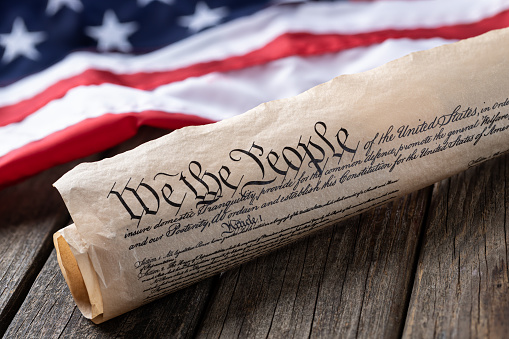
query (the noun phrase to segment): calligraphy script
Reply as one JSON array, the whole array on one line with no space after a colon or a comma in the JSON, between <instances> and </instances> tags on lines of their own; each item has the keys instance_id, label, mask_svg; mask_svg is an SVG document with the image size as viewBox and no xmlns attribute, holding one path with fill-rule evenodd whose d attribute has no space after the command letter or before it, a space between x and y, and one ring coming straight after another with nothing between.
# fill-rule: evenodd
<instances>
[{"instance_id":1,"label":"calligraphy script","mask_svg":"<svg viewBox=\"0 0 509 339\"><path fill-rule=\"evenodd\" d=\"M240 200L254 199L254 194L249 188L260 187L274 183L279 178L296 177L304 164L321 175L330 156L339 164L346 153L351 155L349 162L353 162L358 149L359 143L350 145L348 132L345 128L341 128L334 133L327 136L327 126L325 122L319 121L314 124L314 134L305 140L300 135L295 147L286 145L279 152L259 144L255 141L248 149L233 148L229 153L228 159L229 163L222 165L218 171L211 171L204 169L201 163L195 160L190 161L186 170L175 173L160 172L154 175L150 182L141 179L139 183L131 183L131 177L119 190L115 181L106 198L116 198L126 212L126 217L137 221L137 229L144 215L156 215L165 204L171 208L175 209L175 217L179 214L181 207L190 199L195 202L197 211L187 211L171 221L176 222L204 213L209 206L217 202L227 194L231 194L232 199L238 191ZM255 169L252 176L248 178L242 173L235 173L235 163L241 163L243 168L248 164ZM131 233L133 235L139 234L143 229Z\"/></svg>"}]
</instances>

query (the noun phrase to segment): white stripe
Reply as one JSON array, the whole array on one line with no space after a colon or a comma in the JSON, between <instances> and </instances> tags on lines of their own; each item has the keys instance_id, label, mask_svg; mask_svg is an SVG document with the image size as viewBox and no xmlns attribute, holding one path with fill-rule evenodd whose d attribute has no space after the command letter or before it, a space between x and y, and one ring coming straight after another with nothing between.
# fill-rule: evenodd
<instances>
[{"instance_id":1,"label":"white stripe","mask_svg":"<svg viewBox=\"0 0 509 339\"><path fill-rule=\"evenodd\" d=\"M435 1L395 1L372 3L306 3L296 6L282 5L268 8L252 16L242 18L209 30L157 51L141 56L134 56L114 54L102 55L84 52L73 53L59 63L43 71L4 88L0 89L0 106L10 105L30 98L57 82L79 74L88 69L98 69L127 74L146 71L168 71L207 61L220 60L233 56L242 55L262 47L283 33L294 32L353 34L393 28L398 29L429 28L442 26L475 22L491 16L509 8L509 0L437 0Z\"/></svg>"},{"instance_id":2,"label":"white stripe","mask_svg":"<svg viewBox=\"0 0 509 339\"><path fill-rule=\"evenodd\" d=\"M306 58L291 57L275 61L268 64L232 72L212 74L162 86L153 91L146 91L109 84L73 88L64 98L52 102L31 115L21 122L0 127L0 157L11 151L89 118L94 118L107 113L117 114L150 110L191 114L214 120L220 120L240 114L263 102L296 95L314 86L327 81L340 74L355 73L370 69L414 51L431 48L451 41L436 38L428 40L413 40L407 39L389 40L379 45L353 49L339 53Z\"/></svg>"}]
</instances>

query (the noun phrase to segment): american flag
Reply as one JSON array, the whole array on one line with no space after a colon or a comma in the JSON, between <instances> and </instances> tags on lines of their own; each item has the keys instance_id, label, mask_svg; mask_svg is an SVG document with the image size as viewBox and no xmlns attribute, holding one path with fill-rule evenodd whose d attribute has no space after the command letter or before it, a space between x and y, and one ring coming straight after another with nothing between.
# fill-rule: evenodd
<instances>
[{"instance_id":1,"label":"american flag","mask_svg":"<svg viewBox=\"0 0 509 339\"><path fill-rule=\"evenodd\" d=\"M9 184L53 166L103 150L131 137L142 124L172 129L187 125L208 123L238 115L263 102L295 95L341 74L362 72L414 51L427 49L509 26L509 0L438 0L354 2L222 0L100 0L18 0L0 2L0 186Z\"/></svg>"}]
</instances>

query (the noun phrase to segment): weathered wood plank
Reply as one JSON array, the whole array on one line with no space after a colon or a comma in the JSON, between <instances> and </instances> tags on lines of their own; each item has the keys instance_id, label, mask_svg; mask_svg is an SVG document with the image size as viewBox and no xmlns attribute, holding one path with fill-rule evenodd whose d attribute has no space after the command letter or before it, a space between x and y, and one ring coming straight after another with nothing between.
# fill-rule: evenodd
<instances>
[{"instance_id":1,"label":"weathered wood plank","mask_svg":"<svg viewBox=\"0 0 509 339\"><path fill-rule=\"evenodd\" d=\"M327 275L322 283L315 313L312 335L319 337L338 336L346 338L395 338L400 336L412 284L421 230L423 226L431 190L425 189L400 199L387 206L362 215L359 230L357 234L355 246L351 253L345 253L349 258L347 262L341 262L341 244L335 243L337 250L330 252L326 269ZM345 263L349 266L345 268L345 277L341 280L342 294L335 293L339 282L334 271L341 270Z\"/></svg>"},{"instance_id":2,"label":"weathered wood plank","mask_svg":"<svg viewBox=\"0 0 509 339\"><path fill-rule=\"evenodd\" d=\"M5 331L10 321L23 301L25 296L39 271L44 264L52 249L52 233L62 227L69 221L69 215L59 195L51 184L76 163L72 163L51 169L21 183L4 189L0 193L0 214L2 218L0 225L0 335Z\"/></svg>"},{"instance_id":3,"label":"weathered wood plank","mask_svg":"<svg viewBox=\"0 0 509 339\"><path fill-rule=\"evenodd\" d=\"M348 220L267 256L257 259L223 275L198 333L198 337L216 338L249 337L329 337L398 337L401 332L416 259L416 250L429 196L432 192L428 189L412 194L387 205Z\"/></svg>"},{"instance_id":4,"label":"weathered wood plank","mask_svg":"<svg viewBox=\"0 0 509 339\"><path fill-rule=\"evenodd\" d=\"M54 249L41 272L38 275L20 310L14 318L5 334L4 338L29 337L50 337L59 332L57 331L65 325L75 308L73 299L70 293L66 289L65 281L59 270ZM43 291L44 295L38 295L34 293L34 289ZM37 331L32 331L33 327L37 327ZM43 321L45 326L39 326Z\"/></svg>"},{"instance_id":5,"label":"weathered wood plank","mask_svg":"<svg viewBox=\"0 0 509 339\"><path fill-rule=\"evenodd\" d=\"M46 261L53 247L52 236L55 231L66 225L69 221L69 215L60 196L52 184L62 175L80 162L98 160L102 155L98 154L90 157L53 168L13 186L0 190L0 214L2 218L0 225L0 336L4 333L11 320L17 312L36 277ZM137 137L110 152L104 153L108 155L133 147L142 142L161 135L168 131L145 128Z\"/></svg>"},{"instance_id":6,"label":"weathered wood plank","mask_svg":"<svg viewBox=\"0 0 509 339\"><path fill-rule=\"evenodd\" d=\"M306 327L302 330L309 333L309 328L302 320L312 317L312 309L307 309L302 306L313 305L316 297L311 294L303 294L299 287L301 280L307 280L309 288L319 289L317 281L320 277L320 267L324 262L332 231L330 229L316 236L306 239L267 256L262 257L224 274L213 302L204 319L204 323L197 337L225 337L229 338L244 337L265 337L270 329L274 324L273 319L280 317L282 312L288 312L287 316L293 315L297 320L297 324L301 323ZM316 259L315 264L309 265L310 261L306 262L306 250L309 246L323 251L310 251L309 255ZM309 298L310 303L300 303L295 300ZM277 301L282 297L281 303Z\"/></svg>"},{"instance_id":7,"label":"weathered wood plank","mask_svg":"<svg viewBox=\"0 0 509 339\"><path fill-rule=\"evenodd\" d=\"M37 277L23 303L10 324L4 338L23 337L43 337L94 338L117 337L148 337L152 338L181 337L192 337L208 300L213 283L214 277L124 315L97 326L82 316L75 304L61 273L54 250ZM107 156L128 150L144 142L167 133L168 131L144 128L136 137L106 153ZM54 229L47 235L51 237ZM58 202L62 199L57 194Z\"/></svg>"},{"instance_id":8,"label":"weathered wood plank","mask_svg":"<svg viewBox=\"0 0 509 339\"><path fill-rule=\"evenodd\" d=\"M208 300L208 296L213 284L214 278L210 278L192 286L99 325L94 324L83 317L74 302L58 266L54 250L38 276L23 304L5 333L5 338L31 338L35 337L50 338L109 338L113 337L128 338L187 338L192 337Z\"/></svg>"},{"instance_id":9,"label":"weathered wood plank","mask_svg":"<svg viewBox=\"0 0 509 339\"><path fill-rule=\"evenodd\" d=\"M509 332L509 298L507 230L508 226L507 216L509 211L509 156L503 158L492 160L449 179L437 184L434 189L430 215L419 260L417 272L404 332L404 337L427 337L451 338L488 337L499 338L506 337Z\"/></svg>"}]
</instances>

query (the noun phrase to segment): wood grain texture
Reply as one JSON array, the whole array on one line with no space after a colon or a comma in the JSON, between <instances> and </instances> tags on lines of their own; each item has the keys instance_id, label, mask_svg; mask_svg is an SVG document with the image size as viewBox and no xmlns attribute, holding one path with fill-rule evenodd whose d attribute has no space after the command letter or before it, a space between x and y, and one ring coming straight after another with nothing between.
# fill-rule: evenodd
<instances>
[{"instance_id":1,"label":"wood grain texture","mask_svg":"<svg viewBox=\"0 0 509 339\"><path fill-rule=\"evenodd\" d=\"M59 269L56 257L56 252L53 250L42 270L38 275L24 302L11 323L5 334L5 338L42 337L40 338L53 337L59 333L69 320L76 308L74 301L67 287L64 279Z\"/></svg>"},{"instance_id":2,"label":"wood grain texture","mask_svg":"<svg viewBox=\"0 0 509 339\"><path fill-rule=\"evenodd\" d=\"M54 250L46 262L48 255L30 259L41 261L44 266L38 275L34 283L25 287L30 289L24 300L13 319L6 322L7 331L4 338L42 337L47 338L57 337L78 338L140 337L160 338L177 337L192 337L208 300L214 277L183 290L100 325L96 325L83 317L77 308L60 271ZM103 156L110 156L130 149L142 143L167 133L168 131L147 128L143 128L141 132L134 138L103 154ZM63 220L69 220L65 208L56 190L52 189L52 194L56 193L56 201L48 201L48 208L53 207L57 211L56 204L60 204L62 213L67 217ZM49 239L48 254L52 249L51 237L54 231L66 224L60 221L61 226L44 229L43 235ZM14 236L23 239L20 235L28 233L26 229ZM55 178L51 182L64 173L54 173ZM28 220L26 216L19 216L23 220ZM39 216L33 217L38 220Z\"/></svg>"},{"instance_id":3,"label":"wood grain texture","mask_svg":"<svg viewBox=\"0 0 509 339\"><path fill-rule=\"evenodd\" d=\"M500 338L507 337L509 330L509 296L507 235L509 157L492 160L435 185L429 219L421 252L414 286L404 332L404 337L410 338L432 337L445 338Z\"/></svg>"},{"instance_id":4,"label":"wood grain texture","mask_svg":"<svg viewBox=\"0 0 509 339\"><path fill-rule=\"evenodd\" d=\"M260 338L355 337L399 337L412 282L412 274L416 258L416 250L430 192L428 188L346 221L269 255L259 258L223 275L198 332L198 338Z\"/></svg>"},{"instance_id":5,"label":"wood grain texture","mask_svg":"<svg viewBox=\"0 0 509 339\"><path fill-rule=\"evenodd\" d=\"M24 302L5 333L5 338L111 338L115 337L124 338L188 338L192 337L205 307L214 279L210 278L157 301L98 325L84 318L76 306L58 266L54 250L38 276Z\"/></svg>"},{"instance_id":6,"label":"wood grain texture","mask_svg":"<svg viewBox=\"0 0 509 339\"><path fill-rule=\"evenodd\" d=\"M4 333L11 320L21 305L33 282L49 256L53 247L52 236L54 232L68 224L70 218L66 208L59 194L52 184L65 173L82 161L95 161L105 156L109 156L133 147L168 132L163 130L144 128L136 137L107 152L89 157L50 169L20 183L0 190L0 214L2 218L0 225L0 336Z\"/></svg>"},{"instance_id":7,"label":"wood grain texture","mask_svg":"<svg viewBox=\"0 0 509 339\"><path fill-rule=\"evenodd\" d=\"M69 215L57 191L52 187L52 183L68 170L77 163L73 163L54 168L23 182L0 191L0 214L2 218L0 225L0 335L4 332L24 298L39 271L48 257L53 246L52 241L53 232L66 225L69 220Z\"/></svg>"},{"instance_id":8,"label":"wood grain texture","mask_svg":"<svg viewBox=\"0 0 509 339\"><path fill-rule=\"evenodd\" d=\"M317 304L312 336L321 337L366 338L396 338L400 336L413 280L413 273L417 257L418 244L426 213L431 190L425 189L402 198L388 205L361 215L359 227L355 242L355 247L347 254L349 258L344 277L341 281L341 294L335 293L338 285L336 270L341 269L341 244L336 243L336 257L329 255L326 278L323 282Z\"/></svg>"}]
</instances>

